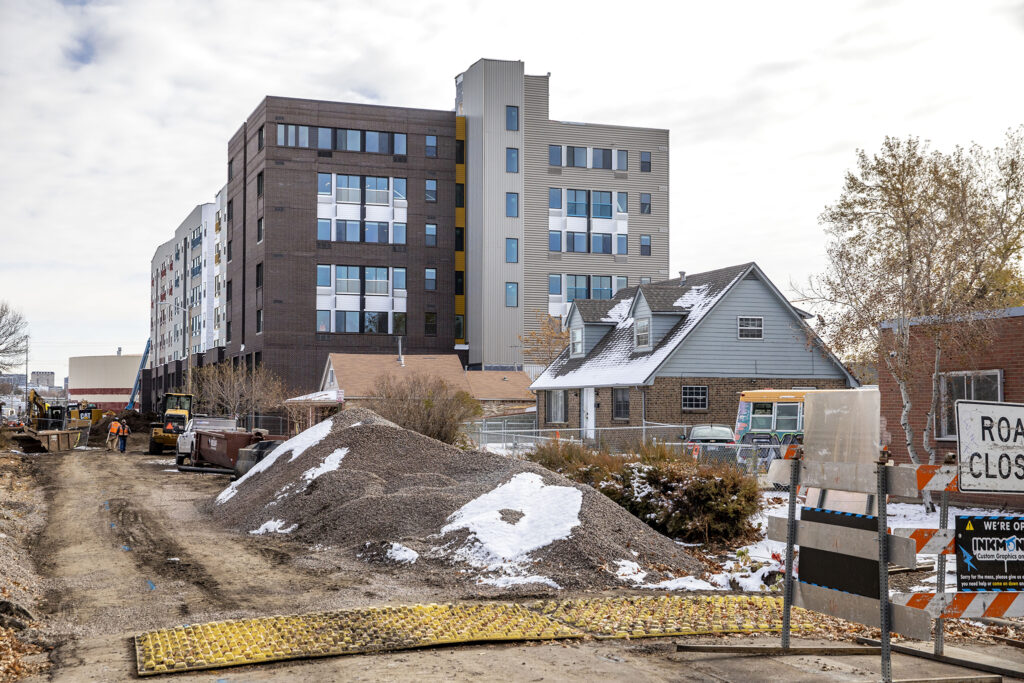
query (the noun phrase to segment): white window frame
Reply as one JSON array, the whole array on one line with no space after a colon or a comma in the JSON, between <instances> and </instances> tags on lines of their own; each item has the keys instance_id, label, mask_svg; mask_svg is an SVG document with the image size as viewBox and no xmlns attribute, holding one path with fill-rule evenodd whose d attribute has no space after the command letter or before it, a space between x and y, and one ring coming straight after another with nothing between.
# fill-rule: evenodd
<instances>
[{"instance_id":1,"label":"white window frame","mask_svg":"<svg viewBox=\"0 0 1024 683\"><path fill-rule=\"evenodd\" d=\"M933 419L937 421L934 431L936 440L955 441L958 436L954 433L950 434L946 423L947 409L947 401L946 378L955 376L972 377L987 375L995 375L997 380L998 394L998 402L1004 402L1004 372L999 369L956 371L940 372L940 392L938 409ZM964 400L973 400L973 383L971 389L971 396Z\"/></svg>"},{"instance_id":2,"label":"white window frame","mask_svg":"<svg viewBox=\"0 0 1024 683\"><path fill-rule=\"evenodd\" d=\"M545 394L545 418L547 423L563 424L567 422L567 405L566 390L548 390ZM551 410L553 403L557 406L557 410Z\"/></svg>"},{"instance_id":3,"label":"white window frame","mask_svg":"<svg viewBox=\"0 0 1024 683\"><path fill-rule=\"evenodd\" d=\"M680 407L683 412L705 411L709 410L709 395L708 386L704 385L683 385L681 388L681 398ZM692 396L686 396L686 389L699 389L703 390L704 407L699 407L687 406L683 405L683 401L687 398L695 398Z\"/></svg>"},{"instance_id":4,"label":"white window frame","mask_svg":"<svg viewBox=\"0 0 1024 683\"><path fill-rule=\"evenodd\" d=\"M582 327L574 327L570 329L570 357L579 357L583 355L583 331Z\"/></svg>"},{"instance_id":5,"label":"white window frame","mask_svg":"<svg viewBox=\"0 0 1024 683\"><path fill-rule=\"evenodd\" d=\"M764 321L763 316L737 316L737 339L744 340L764 340ZM743 330L753 330L755 329L760 331L760 335L756 337L746 336L741 335ZM760 325L755 327L749 325L745 326L743 325L743 321L755 321L753 320L759 321Z\"/></svg>"},{"instance_id":6,"label":"white window frame","mask_svg":"<svg viewBox=\"0 0 1024 683\"><path fill-rule=\"evenodd\" d=\"M628 421L630 418L630 387L615 387L611 389L612 397L612 419L615 420ZM618 404L616 400L616 392L626 391L626 400L625 404L626 408L626 416L621 416L616 414L616 408Z\"/></svg>"},{"instance_id":7,"label":"white window frame","mask_svg":"<svg viewBox=\"0 0 1024 683\"><path fill-rule=\"evenodd\" d=\"M652 345L651 340L651 318L641 318L635 320L634 327L634 344L636 349L650 349ZM645 330L643 343L641 343L641 325L645 326Z\"/></svg>"}]
</instances>

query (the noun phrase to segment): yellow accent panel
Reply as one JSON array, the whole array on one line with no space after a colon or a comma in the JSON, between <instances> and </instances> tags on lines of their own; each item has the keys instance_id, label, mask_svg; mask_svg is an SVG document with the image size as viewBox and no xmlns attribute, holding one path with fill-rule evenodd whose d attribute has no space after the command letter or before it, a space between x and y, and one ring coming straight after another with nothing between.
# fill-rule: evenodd
<instances>
[{"instance_id":1,"label":"yellow accent panel","mask_svg":"<svg viewBox=\"0 0 1024 683\"><path fill-rule=\"evenodd\" d=\"M740 401L749 402L803 402L806 394L809 390L750 390L741 392L740 397Z\"/></svg>"},{"instance_id":2,"label":"yellow accent panel","mask_svg":"<svg viewBox=\"0 0 1024 683\"><path fill-rule=\"evenodd\" d=\"M455 295L455 314L465 314L465 295Z\"/></svg>"},{"instance_id":3,"label":"yellow accent panel","mask_svg":"<svg viewBox=\"0 0 1024 683\"><path fill-rule=\"evenodd\" d=\"M465 164L456 164L456 171L455 182L465 184L466 180L466 169Z\"/></svg>"},{"instance_id":4,"label":"yellow accent panel","mask_svg":"<svg viewBox=\"0 0 1024 683\"><path fill-rule=\"evenodd\" d=\"M465 207L456 207L455 210L455 227L459 227L466 228L465 213Z\"/></svg>"},{"instance_id":5,"label":"yellow accent panel","mask_svg":"<svg viewBox=\"0 0 1024 683\"><path fill-rule=\"evenodd\" d=\"M455 251L455 265L454 270L459 271L465 271L465 251Z\"/></svg>"},{"instance_id":6,"label":"yellow accent panel","mask_svg":"<svg viewBox=\"0 0 1024 683\"><path fill-rule=\"evenodd\" d=\"M456 121L455 135L456 139L466 140L466 120L465 116L456 116Z\"/></svg>"}]
</instances>

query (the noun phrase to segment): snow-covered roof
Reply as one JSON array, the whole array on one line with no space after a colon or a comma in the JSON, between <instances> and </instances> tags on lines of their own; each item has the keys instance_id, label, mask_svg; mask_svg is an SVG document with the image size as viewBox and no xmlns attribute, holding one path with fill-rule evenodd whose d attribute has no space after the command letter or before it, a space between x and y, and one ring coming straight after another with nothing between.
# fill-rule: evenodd
<instances>
[{"instance_id":1,"label":"snow-covered roof","mask_svg":"<svg viewBox=\"0 0 1024 683\"><path fill-rule=\"evenodd\" d=\"M285 401L286 404L319 405L328 405L339 404L344 401L344 392L341 390L324 390L296 397L290 398Z\"/></svg>"},{"instance_id":2,"label":"snow-covered roof","mask_svg":"<svg viewBox=\"0 0 1024 683\"><path fill-rule=\"evenodd\" d=\"M678 278L619 290L600 318L584 321L615 325L585 357L570 359L567 347L531 386L535 390L542 390L597 386L632 386L648 384L659 367L735 283L745 275L755 264L747 263L737 266L688 275L684 284ZM634 350L633 319L630 315L638 289L654 312L677 313L682 317L651 350L644 351ZM581 315L593 312L585 302L574 302Z\"/></svg>"}]
</instances>

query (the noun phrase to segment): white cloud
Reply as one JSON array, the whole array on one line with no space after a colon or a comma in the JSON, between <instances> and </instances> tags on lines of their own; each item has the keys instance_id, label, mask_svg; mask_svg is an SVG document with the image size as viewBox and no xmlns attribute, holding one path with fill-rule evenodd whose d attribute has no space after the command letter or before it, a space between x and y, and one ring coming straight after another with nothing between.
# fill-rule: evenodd
<instances>
[{"instance_id":1,"label":"white cloud","mask_svg":"<svg viewBox=\"0 0 1024 683\"><path fill-rule=\"evenodd\" d=\"M541 3L437 2L383 4L228 0L49 2L42 0L0 0L0 295L27 313L34 339L32 368L65 372L68 355L142 351L148 326L148 265L153 252L198 202L210 201L225 179L227 140L266 94L450 109L454 98L453 77L481 56L525 60L528 73L552 72L552 117L671 128L672 138L672 268L693 271L755 259L782 287L820 268L824 247L816 216L837 193L857 146L875 150L884 135L918 134L944 146L959 143L997 144L1006 128L1020 124L1024 93L1017 85L1017 66L1024 62L1024 12L1015 4L928 2L690 4L638 2Z\"/></svg>"}]
</instances>

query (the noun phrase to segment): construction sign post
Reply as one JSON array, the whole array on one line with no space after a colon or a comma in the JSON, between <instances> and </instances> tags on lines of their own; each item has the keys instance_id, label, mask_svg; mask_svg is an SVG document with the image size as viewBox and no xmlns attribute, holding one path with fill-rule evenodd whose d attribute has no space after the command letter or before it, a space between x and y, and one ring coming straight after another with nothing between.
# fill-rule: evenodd
<instances>
[{"instance_id":1,"label":"construction sign post","mask_svg":"<svg viewBox=\"0 0 1024 683\"><path fill-rule=\"evenodd\" d=\"M956 405L959 476L959 490L963 492L1003 492L1024 493L1024 404L999 403L959 400Z\"/></svg>"},{"instance_id":2,"label":"construction sign post","mask_svg":"<svg viewBox=\"0 0 1024 683\"><path fill-rule=\"evenodd\" d=\"M1024 517L964 516L957 516L956 525L957 591L1024 591Z\"/></svg>"}]
</instances>

